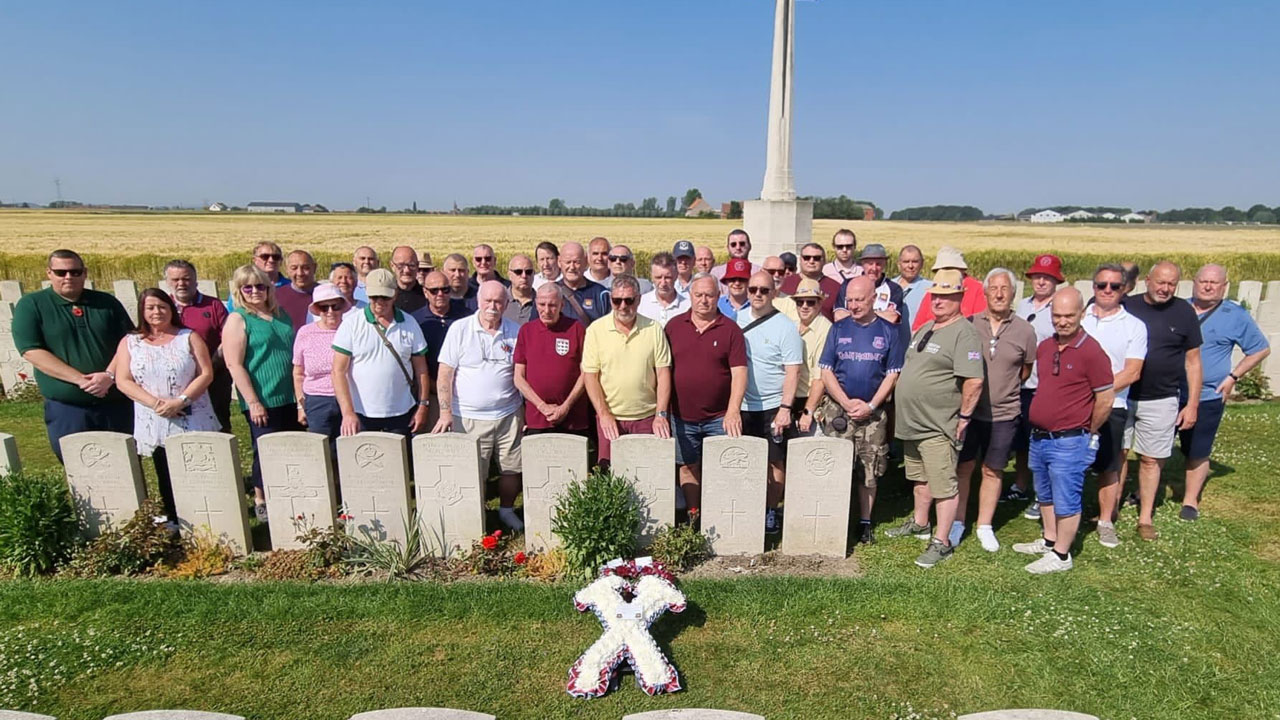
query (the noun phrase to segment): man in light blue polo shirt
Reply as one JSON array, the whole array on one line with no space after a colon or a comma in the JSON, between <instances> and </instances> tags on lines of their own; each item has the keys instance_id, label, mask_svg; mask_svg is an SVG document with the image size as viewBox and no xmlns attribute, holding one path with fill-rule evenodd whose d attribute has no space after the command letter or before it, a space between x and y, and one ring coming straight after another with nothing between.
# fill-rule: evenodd
<instances>
[{"instance_id":1,"label":"man in light blue polo shirt","mask_svg":"<svg viewBox=\"0 0 1280 720\"><path fill-rule=\"evenodd\" d=\"M1186 460L1186 486L1180 518L1189 521L1198 520L1200 497L1208 476L1210 455L1225 403L1239 379L1263 361L1270 353L1269 342L1247 311L1237 303L1224 299L1227 283L1226 269L1219 265L1209 263L1197 272L1191 304L1198 316L1203 342L1201 349L1203 377L1199 400L1199 410L1195 425L1180 432L1180 445ZM1232 357L1236 345L1246 355L1233 368Z\"/></svg>"},{"instance_id":2,"label":"man in light blue polo shirt","mask_svg":"<svg viewBox=\"0 0 1280 720\"><path fill-rule=\"evenodd\" d=\"M793 422L791 408L795 400L801 366L805 363L804 343L795 324L772 305L776 294L776 285L772 275L764 270L750 276L748 284L749 306L737 314L736 321L743 328L748 358L748 375L746 391L742 405L742 434L769 440L770 479L766 492L766 533L777 533L781 527L781 510L778 506L782 500L785 481L786 445Z\"/></svg>"}]
</instances>

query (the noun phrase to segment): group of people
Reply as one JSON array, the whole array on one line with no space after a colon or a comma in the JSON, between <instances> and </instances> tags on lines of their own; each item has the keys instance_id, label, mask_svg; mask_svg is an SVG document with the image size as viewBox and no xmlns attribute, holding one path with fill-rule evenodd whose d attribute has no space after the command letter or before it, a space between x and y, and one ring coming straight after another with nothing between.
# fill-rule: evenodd
<instances>
[{"instance_id":1,"label":"group of people","mask_svg":"<svg viewBox=\"0 0 1280 720\"><path fill-rule=\"evenodd\" d=\"M849 473L859 512L858 542L875 542L872 521L877 482L887 471L896 438L913 492L913 517L884 534L929 541L916 563L928 568L947 558L966 533L971 477L979 475L975 534L984 550L1000 549L992 524L998 502L1035 497L1043 537L1012 549L1039 557L1026 568L1035 574L1068 570L1080 522L1086 471L1098 473L1098 542L1113 548L1128 452L1138 454L1138 536L1150 541L1161 470L1178 436L1188 465L1181 518L1195 520L1223 404L1236 381L1270 353L1266 340L1244 308L1225 299L1226 272L1215 264L1198 269L1191 302L1174 297L1181 270L1167 261L1150 268L1142 294L1133 294L1139 272L1133 265L1105 264L1094 271L1092 300L1066 284L1059 257L1041 254L1024 273L1033 293L1019 303L1015 272L995 267L979 281L955 248L941 248L926 279L922 250L909 244L895 256L899 274L889 278L889 254L879 243L858 249L855 233L842 229L832 238L833 258L821 243L806 243L795 257L771 256L754 263L748 233L735 229L727 237L728 261L716 265L714 251L683 240L652 257L643 279L631 249L598 236L586 244L541 242L532 255L514 254L501 275L491 246L445 257L440 269L409 246L394 247L386 269L374 248L362 247L319 282L313 256L263 241L233 274L228 302L201 294L193 264L175 259L164 268L164 289L148 288L139 299L137 328L115 297L85 288L85 262L72 250L57 250L48 257L49 289L24 296L14 309L13 334L18 349L36 369L50 442L61 460L60 437L89 429L133 433L140 454L154 456L164 502L173 511L163 451L168 434L198 430L229 430L232 386L253 438L255 513L267 517L256 443L266 433L304 429L334 438L370 429L403 434L462 432L478 437L484 463L497 465L500 522L515 530L523 528L515 503L521 488L521 439L528 434L559 432L587 436L601 465L609 465L611 442L628 433L675 439L679 506L694 510L701 504L702 444L710 436L756 436L768 441L766 532L782 531L788 439L819 434L853 442L855 462ZM1005 492L1002 473L1016 457L1017 479Z\"/></svg>"}]
</instances>

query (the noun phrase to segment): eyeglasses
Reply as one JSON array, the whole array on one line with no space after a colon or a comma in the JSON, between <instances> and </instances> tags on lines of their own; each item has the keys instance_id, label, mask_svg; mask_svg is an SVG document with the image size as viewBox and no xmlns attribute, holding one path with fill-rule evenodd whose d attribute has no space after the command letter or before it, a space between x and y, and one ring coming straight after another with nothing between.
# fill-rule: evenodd
<instances>
[{"instance_id":1,"label":"eyeglasses","mask_svg":"<svg viewBox=\"0 0 1280 720\"><path fill-rule=\"evenodd\" d=\"M628 306L635 304L638 298L633 296L629 297L615 297L617 296L611 298L611 302L615 307Z\"/></svg>"},{"instance_id":2,"label":"eyeglasses","mask_svg":"<svg viewBox=\"0 0 1280 720\"><path fill-rule=\"evenodd\" d=\"M419 266L415 263L392 263L393 268L399 271L403 271L411 269L415 271L419 271Z\"/></svg>"},{"instance_id":3,"label":"eyeglasses","mask_svg":"<svg viewBox=\"0 0 1280 720\"><path fill-rule=\"evenodd\" d=\"M448 293L451 289L447 286L440 287L424 287L425 292L431 294L435 295Z\"/></svg>"},{"instance_id":4,"label":"eyeglasses","mask_svg":"<svg viewBox=\"0 0 1280 720\"><path fill-rule=\"evenodd\" d=\"M856 246L853 244L835 244L834 247L838 250L851 250Z\"/></svg>"},{"instance_id":5,"label":"eyeglasses","mask_svg":"<svg viewBox=\"0 0 1280 720\"><path fill-rule=\"evenodd\" d=\"M472 258L477 264L484 263L492 263L494 260L494 256L476 256Z\"/></svg>"},{"instance_id":6,"label":"eyeglasses","mask_svg":"<svg viewBox=\"0 0 1280 720\"><path fill-rule=\"evenodd\" d=\"M1058 376L1060 372L1061 351L1055 350L1053 359L1052 372L1052 376Z\"/></svg>"},{"instance_id":7,"label":"eyeglasses","mask_svg":"<svg viewBox=\"0 0 1280 720\"><path fill-rule=\"evenodd\" d=\"M748 293L755 295L765 295L773 291L773 288L768 287L764 286L752 286L748 287Z\"/></svg>"},{"instance_id":8,"label":"eyeglasses","mask_svg":"<svg viewBox=\"0 0 1280 720\"><path fill-rule=\"evenodd\" d=\"M608 255L609 262L626 262L632 259L630 255L612 255Z\"/></svg>"},{"instance_id":9,"label":"eyeglasses","mask_svg":"<svg viewBox=\"0 0 1280 720\"><path fill-rule=\"evenodd\" d=\"M795 305L802 307L809 307L816 306L820 301L816 298L804 298L800 299L794 299Z\"/></svg>"},{"instance_id":10,"label":"eyeglasses","mask_svg":"<svg viewBox=\"0 0 1280 720\"><path fill-rule=\"evenodd\" d=\"M1121 291L1124 287L1124 283L1110 282L1102 282L1094 281L1094 287L1096 291L1108 290L1113 291Z\"/></svg>"},{"instance_id":11,"label":"eyeglasses","mask_svg":"<svg viewBox=\"0 0 1280 720\"><path fill-rule=\"evenodd\" d=\"M772 275L777 276L783 276L787 272L785 268L779 269L766 269L766 271Z\"/></svg>"},{"instance_id":12,"label":"eyeglasses","mask_svg":"<svg viewBox=\"0 0 1280 720\"><path fill-rule=\"evenodd\" d=\"M56 276L61 278L69 276L77 278L82 276L86 273L84 268L61 269L54 269L50 268L51 272Z\"/></svg>"},{"instance_id":13,"label":"eyeglasses","mask_svg":"<svg viewBox=\"0 0 1280 720\"><path fill-rule=\"evenodd\" d=\"M260 292L265 293L269 287L264 284L246 284L241 287L241 291L243 294L247 294L255 292Z\"/></svg>"},{"instance_id":14,"label":"eyeglasses","mask_svg":"<svg viewBox=\"0 0 1280 720\"><path fill-rule=\"evenodd\" d=\"M262 253L255 256L259 259L264 261L273 260L278 262L282 259L282 255L278 253Z\"/></svg>"},{"instance_id":15,"label":"eyeglasses","mask_svg":"<svg viewBox=\"0 0 1280 720\"><path fill-rule=\"evenodd\" d=\"M801 255L803 260L812 262L821 261L824 257L821 255Z\"/></svg>"},{"instance_id":16,"label":"eyeglasses","mask_svg":"<svg viewBox=\"0 0 1280 720\"><path fill-rule=\"evenodd\" d=\"M924 352L930 341L934 333L934 329L929 329L924 335L916 347L916 351L920 353Z\"/></svg>"},{"instance_id":17,"label":"eyeglasses","mask_svg":"<svg viewBox=\"0 0 1280 720\"><path fill-rule=\"evenodd\" d=\"M533 269L523 268L512 268L508 270L512 275L521 276L530 275L534 273Z\"/></svg>"},{"instance_id":18,"label":"eyeglasses","mask_svg":"<svg viewBox=\"0 0 1280 720\"><path fill-rule=\"evenodd\" d=\"M316 306L319 313L338 312L342 309L343 305L339 303L327 303L323 304L320 304Z\"/></svg>"}]
</instances>

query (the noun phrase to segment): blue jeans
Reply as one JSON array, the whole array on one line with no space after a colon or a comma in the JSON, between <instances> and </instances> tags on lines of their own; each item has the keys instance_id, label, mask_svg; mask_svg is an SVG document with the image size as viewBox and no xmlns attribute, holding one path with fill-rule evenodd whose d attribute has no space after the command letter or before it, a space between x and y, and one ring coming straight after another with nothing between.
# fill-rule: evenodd
<instances>
[{"instance_id":1,"label":"blue jeans","mask_svg":"<svg viewBox=\"0 0 1280 720\"><path fill-rule=\"evenodd\" d=\"M1086 470L1093 464L1097 451L1090 447L1090 435L1085 433L1077 436L1053 439L1032 437L1029 454L1029 466L1033 474L1035 491L1041 505L1052 505L1055 516L1066 517L1082 513L1082 495Z\"/></svg>"},{"instance_id":2,"label":"blue jeans","mask_svg":"<svg viewBox=\"0 0 1280 720\"><path fill-rule=\"evenodd\" d=\"M716 418L699 422L689 422L674 416L673 433L676 439L675 458L678 465L689 465L701 463L703 441L706 437L721 436L725 434L723 426L723 417Z\"/></svg>"},{"instance_id":3,"label":"blue jeans","mask_svg":"<svg viewBox=\"0 0 1280 720\"><path fill-rule=\"evenodd\" d=\"M64 436L82 432L95 431L112 431L132 435L133 431L134 410L133 402L126 400L89 406L80 406L46 398L44 402L44 420L49 441L53 451L59 462L63 462L60 440Z\"/></svg>"}]
</instances>

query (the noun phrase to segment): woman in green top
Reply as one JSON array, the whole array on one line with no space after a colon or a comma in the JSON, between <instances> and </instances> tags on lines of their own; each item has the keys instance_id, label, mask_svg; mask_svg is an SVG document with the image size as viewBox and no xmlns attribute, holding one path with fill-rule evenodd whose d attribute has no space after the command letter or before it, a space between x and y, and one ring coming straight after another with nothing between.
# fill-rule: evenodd
<instances>
[{"instance_id":1,"label":"woman in green top","mask_svg":"<svg viewBox=\"0 0 1280 720\"><path fill-rule=\"evenodd\" d=\"M230 282L234 311L227 317L222 336L224 357L240 398L240 405L249 423L254 455L252 466L256 516L264 523L267 519L263 482L257 446L260 436L280 431L299 430L292 379L292 351L294 332L290 319L277 304L274 284L264 272L252 265L245 265L235 271Z\"/></svg>"}]
</instances>

